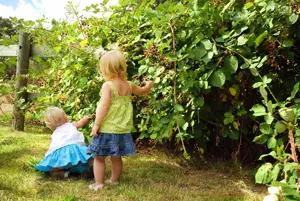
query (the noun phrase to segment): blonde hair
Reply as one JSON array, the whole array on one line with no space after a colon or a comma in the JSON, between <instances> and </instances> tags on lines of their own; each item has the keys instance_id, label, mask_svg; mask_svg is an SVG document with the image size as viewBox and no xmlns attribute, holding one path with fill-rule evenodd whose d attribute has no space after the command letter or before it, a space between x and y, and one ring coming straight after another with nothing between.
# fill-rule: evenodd
<instances>
[{"instance_id":1,"label":"blonde hair","mask_svg":"<svg viewBox=\"0 0 300 201\"><path fill-rule=\"evenodd\" d=\"M103 75L103 76L106 81L114 78L115 77L119 76L124 79L127 79L127 67L125 58L123 54L119 51L115 50L110 50L112 51L105 52L102 56L98 64L98 67Z\"/></svg>"},{"instance_id":2,"label":"blonde hair","mask_svg":"<svg viewBox=\"0 0 300 201\"><path fill-rule=\"evenodd\" d=\"M44 114L44 121L46 125L46 126L53 130L54 130L59 126L67 122L67 116L65 112L61 109L57 107L51 107L47 109Z\"/></svg>"}]
</instances>

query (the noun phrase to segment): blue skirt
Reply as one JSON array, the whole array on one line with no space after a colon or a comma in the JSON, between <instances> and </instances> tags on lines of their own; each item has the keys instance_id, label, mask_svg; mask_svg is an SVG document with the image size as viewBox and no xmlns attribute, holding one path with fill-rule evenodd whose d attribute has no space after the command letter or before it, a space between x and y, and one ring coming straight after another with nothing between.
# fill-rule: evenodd
<instances>
[{"instance_id":1,"label":"blue skirt","mask_svg":"<svg viewBox=\"0 0 300 201\"><path fill-rule=\"evenodd\" d=\"M87 148L88 147L75 144L71 144L58 149L54 151L45 157L39 164L34 167L37 169L43 172L48 172L53 168L58 168L66 170L73 172L77 172L81 173L87 171L89 167L88 162L89 159L93 158L93 155L87 155L86 152Z\"/></svg>"},{"instance_id":2,"label":"blue skirt","mask_svg":"<svg viewBox=\"0 0 300 201\"><path fill-rule=\"evenodd\" d=\"M87 153L89 154L93 154L97 156L122 156L131 155L136 153L135 146L131 134L118 134L102 133L100 132L98 136L94 136L90 144L87 149Z\"/></svg>"}]
</instances>

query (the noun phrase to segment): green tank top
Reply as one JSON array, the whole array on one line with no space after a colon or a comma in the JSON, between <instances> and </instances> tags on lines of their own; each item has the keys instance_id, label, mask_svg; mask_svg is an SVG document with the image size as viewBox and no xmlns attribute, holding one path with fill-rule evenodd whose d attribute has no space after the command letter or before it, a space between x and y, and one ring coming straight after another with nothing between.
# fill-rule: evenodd
<instances>
[{"instance_id":1,"label":"green tank top","mask_svg":"<svg viewBox=\"0 0 300 201\"><path fill-rule=\"evenodd\" d=\"M130 86L131 93L127 96L120 96L112 82L109 81L108 83L114 95L111 99L110 107L102 123L100 128L100 132L116 134L123 134L130 133L133 127L133 109L131 96L132 90L132 83L128 82Z\"/></svg>"}]
</instances>

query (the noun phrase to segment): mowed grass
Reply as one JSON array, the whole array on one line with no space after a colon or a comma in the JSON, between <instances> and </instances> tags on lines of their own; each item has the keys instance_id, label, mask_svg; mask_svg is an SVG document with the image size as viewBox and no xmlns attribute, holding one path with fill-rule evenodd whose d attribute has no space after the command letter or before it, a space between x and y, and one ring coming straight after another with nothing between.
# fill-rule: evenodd
<instances>
[{"instance_id":1,"label":"mowed grass","mask_svg":"<svg viewBox=\"0 0 300 201\"><path fill-rule=\"evenodd\" d=\"M41 200L60 200L64 201L87 200L96 200L129 201L150 200L173 201L178 200L182 201L199 200L216 201L261 200L266 192L265 187L255 185L252 180L248 177L232 173L224 173L224 171L206 168L200 170L186 167L182 167L177 163L178 159L168 157L163 153L154 150L149 153L141 149L138 154L128 157L124 157L124 171L119 185L106 185L102 191L90 191L87 186L94 181L81 178L70 178L63 180L55 179L37 171L33 168L43 157L48 148L50 141L50 133L44 132L42 127L32 127L26 128L25 132L16 132L6 125L0 123L0 201L13 200L32 200L36 201ZM110 170L110 164L108 159L107 175L109 178Z\"/></svg>"}]
</instances>

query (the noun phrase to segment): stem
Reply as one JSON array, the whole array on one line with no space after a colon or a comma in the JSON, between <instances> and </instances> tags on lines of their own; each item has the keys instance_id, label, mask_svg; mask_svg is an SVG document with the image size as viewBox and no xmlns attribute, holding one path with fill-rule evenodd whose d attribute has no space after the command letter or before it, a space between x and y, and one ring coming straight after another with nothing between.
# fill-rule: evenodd
<instances>
[{"instance_id":1,"label":"stem","mask_svg":"<svg viewBox=\"0 0 300 201\"><path fill-rule=\"evenodd\" d=\"M176 45L174 29L172 22L172 20L170 20L169 26L171 30L172 40L172 51L174 55L175 57L176 55ZM174 76L173 89L174 103L177 104L176 89L176 72L177 68L176 65L176 61L173 61L172 64L173 64L173 68L175 73ZM181 133L180 128L178 116L178 111L176 111L176 128L178 129L179 133ZM187 152L185 147L183 138L181 135L180 137L184 152L185 153Z\"/></svg>"},{"instance_id":2,"label":"stem","mask_svg":"<svg viewBox=\"0 0 300 201\"><path fill-rule=\"evenodd\" d=\"M223 128L223 126L219 124L206 119L200 116L198 116L198 118L204 121L205 121L210 124L214 125L218 127Z\"/></svg>"},{"instance_id":3,"label":"stem","mask_svg":"<svg viewBox=\"0 0 300 201\"><path fill-rule=\"evenodd\" d=\"M289 136L289 142L291 146L291 148L292 158L294 162L298 162L297 154L296 149L294 138L293 131L290 127L288 130Z\"/></svg>"}]
</instances>

